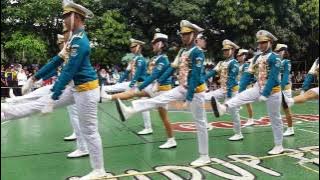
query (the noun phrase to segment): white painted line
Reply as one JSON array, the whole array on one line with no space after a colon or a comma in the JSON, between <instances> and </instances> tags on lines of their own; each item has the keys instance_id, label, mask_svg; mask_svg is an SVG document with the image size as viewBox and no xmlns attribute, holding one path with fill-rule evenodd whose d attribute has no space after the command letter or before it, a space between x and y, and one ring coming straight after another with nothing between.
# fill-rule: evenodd
<instances>
[{"instance_id":1,"label":"white painted line","mask_svg":"<svg viewBox=\"0 0 320 180\"><path fill-rule=\"evenodd\" d=\"M6 122L1 122L1 126L2 125L9 122L10 121L4 121Z\"/></svg>"},{"instance_id":2,"label":"white painted line","mask_svg":"<svg viewBox=\"0 0 320 180\"><path fill-rule=\"evenodd\" d=\"M296 129L298 130L312 133L317 134L318 134L320 133L308 130L302 129Z\"/></svg>"}]
</instances>

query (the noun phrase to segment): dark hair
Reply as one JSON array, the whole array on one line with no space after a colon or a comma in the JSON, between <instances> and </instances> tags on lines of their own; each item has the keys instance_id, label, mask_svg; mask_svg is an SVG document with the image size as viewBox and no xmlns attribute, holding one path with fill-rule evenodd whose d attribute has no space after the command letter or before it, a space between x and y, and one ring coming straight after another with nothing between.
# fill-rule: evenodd
<instances>
[{"instance_id":1,"label":"dark hair","mask_svg":"<svg viewBox=\"0 0 320 180\"><path fill-rule=\"evenodd\" d=\"M234 54L233 54L236 58L237 56L237 55L240 49L236 49L232 48L234 49Z\"/></svg>"},{"instance_id":2,"label":"dark hair","mask_svg":"<svg viewBox=\"0 0 320 180\"><path fill-rule=\"evenodd\" d=\"M249 60L249 59L253 58L254 54L254 52L252 51L248 51L245 61Z\"/></svg>"},{"instance_id":3,"label":"dark hair","mask_svg":"<svg viewBox=\"0 0 320 180\"><path fill-rule=\"evenodd\" d=\"M160 41L163 42L164 47L163 45L162 50L164 52L166 52L167 51L169 46L168 43L167 39L163 38L159 38L157 39L152 43L154 44Z\"/></svg>"},{"instance_id":4,"label":"dark hair","mask_svg":"<svg viewBox=\"0 0 320 180\"><path fill-rule=\"evenodd\" d=\"M289 58L289 53L287 48L285 47L284 47L280 48L280 49L276 51L278 53L282 51L284 51L284 54L283 58Z\"/></svg>"},{"instance_id":5,"label":"dark hair","mask_svg":"<svg viewBox=\"0 0 320 180\"><path fill-rule=\"evenodd\" d=\"M284 57L282 58L287 58L285 59L289 58L290 55L287 49L285 49L284 52Z\"/></svg>"}]
</instances>

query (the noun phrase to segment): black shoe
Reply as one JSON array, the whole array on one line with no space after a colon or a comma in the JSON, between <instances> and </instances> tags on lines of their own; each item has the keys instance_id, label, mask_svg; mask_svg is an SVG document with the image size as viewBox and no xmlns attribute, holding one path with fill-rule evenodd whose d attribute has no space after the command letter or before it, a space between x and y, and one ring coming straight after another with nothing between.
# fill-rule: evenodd
<instances>
[{"instance_id":1,"label":"black shoe","mask_svg":"<svg viewBox=\"0 0 320 180\"><path fill-rule=\"evenodd\" d=\"M211 103L212 109L214 113L215 117L219 117L220 116L217 108L217 102L214 96L212 96L211 99Z\"/></svg>"},{"instance_id":2,"label":"black shoe","mask_svg":"<svg viewBox=\"0 0 320 180\"><path fill-rule=\"evenodd\" d=\"M115 103L116 101L116 107L119 114L120 118L122 122L125 122L126 120L124 116L121 108L120 105L119 99L116 99Z\"/></svg>"}]
</instances>

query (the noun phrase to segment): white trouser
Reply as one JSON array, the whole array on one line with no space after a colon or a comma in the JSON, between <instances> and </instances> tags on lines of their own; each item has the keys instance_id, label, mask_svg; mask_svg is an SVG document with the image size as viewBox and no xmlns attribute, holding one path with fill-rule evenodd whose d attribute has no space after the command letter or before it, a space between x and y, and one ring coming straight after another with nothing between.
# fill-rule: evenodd
<instances>
[{"instance_id":1,"label":"white trouser","mask_svg":"<svg viewBox=\"0 0 320 180\"><path fill-rule=\"evenodd\" d=\"M129 87L130 84L130 80L129 82L125 82L119 83L112 85L102 86L102 90L108 93L111 93L120 92L126 91L132 88Z\"/></svg>"},{"instance_id":2,"label":"white trouser","mask_svg":"<svg viewBox=\"0 0 320 180\"><path fill-rule=\"evenodd\" d=\"M21 102L25 102L29 101L34 100L47 95L51 93L50 89L51 90L53 86L54 85L48 85L41 87L29 93L22 96L20 96L14 97L15 100L20 103Z\"/></svg>"},{"instance_id":3,"label":"white trouser","mask_svg":"<svg viewBox=\"0 0 320 180\"><path fill-rule=\"evenodd\" d=\"M98 103L100 96L99 92L99 88L95 88L97 89L81 92L74 92L74 99L79 116L79 124L81 133L84 138L88 148L91 165L92 169L104 169L103 153L101 137L98 131L97 108Z\"/></svg>"},{"instance_id":4,"label":"white trouser","mask_svg":"<svg viewBox=\"0 0 320 180\"><path fill-rule=\"evenodd\" d=\"M160 94L165 91L155 92L154 90L154 86L157 84L153 83L149 85L145 88L142 90L145 91L150 97L154 97ZM144 122L144 126L146 129L149 128L151 129L152 127L150 115L150 111L143 111L142 114ZM162 108L166 108L167 110L167 105L166 105ZM147 97L145 98L140 98L143 99L148 99Z\"/></svg>"},{"instance_id":5,"label":"white trouser","mask_svg":"<svg viewBox=\"0 0 320 180\"><path fill-rule=\"evenodd\" d=\"M73 130L76 135L77 139L76 138L77 145L77 149L81 150L82 151L87 151L87 146L84 140L84 138L81 132L79 123L79 119L77 107L74 103L73 105L71 105L67 106L67 108L69 116L70 122L73 128Z\"/></svg>"},{"instance_id":6,"label":"white trouser","mask_svg":"<svg viewBox=\"0 0 320 180\"><path fill-rule=\"evenodd\" d=\"M74 131L77 137L77 149L81 150L82 151L87 151L87 147L84 141L83 137L80 132L79 122L77 109L76 106L77 105L69 105L71 106L67 106L67 108L69 116L70 121ZM14 98L18 100L19 104L20 103L31 101L47 95L51 93L51 88L52 90L53 85L47 85L42 87L41 87L25 95L16 97Z\"/></svg>"},{"instance_id":7,"label":"white trouser","mask_svg":"<svg viewBox=\"0 0 320 180\"><path fill-rule=\"evenodd\" d=\"M290 89L286 90L284 90L282 91L284 95L288 98L292 98L292 90Z\"/></svg>"},{"instance_id":8,"label":"white trouser","mask_svg":"<svg viewBox=\"0 0 320 180\"><path fill-rule=\"evenodd\" d=\"M319 97L319 87L315 87L315 88L310 89L317 94Z\"/></svg>"},{"instance_id":9,"label":"white trouser","mask_svg":"<svg viewBox=\"0 0 320 180\"><path fill-rule=\"evenodd\" d=\"M240 108L239 107L241 106L236 106L238 107L233 107L228 109L232 117L233 123L233 129L236 134L240 134L241 132L241 127L240 116L239 112ZM224 99L226 103L227 102L229 98L227 98L227 95L225 91L221 88L219 88L219 89L205 93L205 100L211 100L211 97L214 96L217 100ZM232 96L235 97L233 96L237 95L237 92L233 92Z\"/></svg>"},{"instance_id":10,"label":"white trouser","mask_svg":"<svg viewBox=\"0 0 320 180\"><path fill-rule=\"evenodd\" d=\"M75 104L78 110L79 124L80 130L83 136L88 148L90 159L91 165L93 169L104 169L103 154L102 147L101 138L98 131L97 118L97 104L99 100L99 87L93 90L81 92L76 92L71 86L67 86L58 100L53 103L55 108ZM51 95L47 95L40 98L34 101L31 101L27 103L23 103L9 106L4 113L5 119L11 119L24 117L34 113L39 113L46 106Z\"/></svg>"},{"instance_id":11,"label":"white trouser","mask_svg":"<svg viewBox=\"0 0 320 180\"><path fill-rule=\"evenodd\" d=\"M152 129L151 119L150 112L151 111L144 111L143 113L142 111L142 116L144 123L144 128L147 129ZM145 98L140 98L143 99L147 99Z\"/></svg>"},{"instance_id":12,"label":"white trouser","mask_svg":"<svg viewBox=\"0 0 320 180\"><path fill-rule=\"evenodd\" d=\"M102 86L102 90L108 93L113 93L126 91L132 89L128 86L130 85L130 80L129 82L125 82L114 84L115 85ZM144 121L144 127L147 129L153 128L152 127L151 123L150 112L148 111L144 112L142 112L142 117Z\"/></svg>"},{"instance_id":13,"label":"white trouser","mask_svg":"<svg viewBox=\"0 0 320 180\"><path fill-rule=\"evenodd\" d=\"M208 155L208 136L206 123L205 116L206 116L204 108L205 99L204 98L204 92L200 93L195 93L192 101L190 105L190 109L192 113L193 119L196 125L197 131L198 147L200 155ZM187 91L184 87L180 86L179 86L171 90L167 91L166 91L152 98L147 99L143 99L132 101L133 108L137 111L140 112L160 107L162 107L173 101L181 101L185 100Z\"/></svg>"},{"instance_id":14,"label":"white trouser","mask_svg":"<svg viewBox=\"0 0 320 180\"><path fill-rule=\"evenodd\" d=\"M24 103L12 104L8 104L6 109L1 109L5 116L6 121L7 120L25 117L30 115L34 113L39 113L47 104L50 98L51 98L49 94L46 95L41 97L37 99L32 101L28 101ZM55 103L55 107L60 107L69 105L74 104L73 92L71 86L67 86L58 100L53 103Z\"/></svg>"},{"instance_id":15,"label":"white trouser","mask_svg":"<svg viewBox=\"0 0 320 180\"><path fill-rule=\"evenodd\" d=\"M158 91L158 87L156 83L153 83L149 85L145 88L142 90L144 91L152 98L168 91ZM168 109L168 104L167 104L163 106L161 107L163 108Z\"/></svg>"},{"instance_id":16,"label":"white trouser","mask_svg":"<svg viewBox=\"0 0 320 180\"><path fill-rule=\"evenodd\" d=\"M271 94L268 98L266 102L268 114L271 121L271 122L275 145L282 145L283 137L283 123L281 117L280 111L281 103L281 92ZM229 109L232 108L240 106L245 104L252 103L258 100L260 96L261 95L260 90L258 83L254 83L256 84L251 88L245 90L229 100L225 103L228 107Z\"/></svg>"},{"instance_id":17,"label":"white trouser","mask_svg":"<svg viewBox=\"0 0 320 180\"><path fill-rule=\"evenodd\" d=\"M141 91L145 91L150 97L154 97L158 95L159 93L155 90L156 84L157 83L152 83L150 84Z\"/></svg>"},{"instance_id":18,"label":"white trouser","mask_svg":"<svg viewBox=\"0 0 320 180\"><path fill-rule=\"evenodd\" d=\"M143 119L144 123L145 130L146 129L152 129L151 119L150 112L151 111L143 111L142 114ZM148 85L145 89L142 90L148 93L147 94L151 97L155 94L152 94L152 88L154 84L152 84ZM142 99L146 99L149 97L142 97L144 98L140 98Z\"/></svg>"}]
</instances>

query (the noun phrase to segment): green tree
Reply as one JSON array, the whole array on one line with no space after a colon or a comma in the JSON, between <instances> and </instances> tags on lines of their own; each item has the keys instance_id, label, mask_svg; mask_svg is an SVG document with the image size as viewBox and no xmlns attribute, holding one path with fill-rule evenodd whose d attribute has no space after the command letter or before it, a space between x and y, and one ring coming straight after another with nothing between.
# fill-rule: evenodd
<instances>
[{"instance_id":1,"label":"green tree","mask_svg":"<svg viewBox=\"0 0 320 180\"><path fill-rule=\"evenodd\" d=\"M49 46L47 57L51 56L57 53L58 49L56 42L56 34L61 33L62 27L62 22L61 18L62 12L62 0L52 0L48 1L36 0L21 0L13 1L9 0L1 1L1 5L5 5L1 9L1 14L5 16L3 20L1 17L2 32L5 32L6 35L4 44L6 43L6 39L16 32L16 31L20 31L27 34L33 34L36 36L40 36Z\"/></svg>"},{"instance_id":2,"label":"green tree","mask_svg":"<svg viewBox=\"0 0 320 180\"><path fill-rule=\"evenodd\" d=\"M256 47L255 34L259 29L264 29L274 33L279 39L278 43L288 43L292 61L306 60L310 65L315 57L319 55L319 0L290 0L276 1L254 0L154 0L137 0L133 1L123 0L110 0L106 1L98 0L75 0L75 2L82 4L93 11L95 18L86 22L90 40L93 41L92 58L94 62L111 63L117 63L128 51L128 40L130 36L147 42L143 54L148 57L152 56L150 42L156 28L169 35L169 42L181 42L178 33L180 20L186 19L197 24L206 29L206 33L208 37L208 56L220 60L222 55L221 50L221 43L224 38L232 40L244 48ZM20 31L26 34L33 34L37 37L41 37L48 45L47 56L51 57L57 53L56 34L61 32L62 24L61 16L62 8L61 0L44 1L40 0L33 0L15 1L18 3L10 3L10 0L1 0L2 10L1 22L2 32L2 45L5 45L16 31ZM5 50L5 54L9 55L12 51Z\"/></svg>"},{"instance_id":3,"label":"green tree","mask_svg":"<svg viewBox=\"0 0 320 180\"><path fill-rule=\"evenodd\" d=\"M106 64L113 63L119 63L123 55L128 52L129 41L131 34L127 27L125 23L125 18L116 10L109 10L99 17L95 17L95 18L88 22L88 31L91 38L90 38L94 46L92 50L92 60L96 63Z\"/></svg>"},{"instance_id":4,"label":"green tree","mask_svg":"<svg viewBox=\"0 0 320 180\"><path fill-rule=\"evenodd\" d=\"M28 63L42 63L46 62L47 45L46 44L43 40L38 37L32 34L23 35L22 33L18 31L19 32L13 33L11 37L6 43L4 47L7 51L12 52L11 54L10 52L11 58L11 59L15 59L16 62L24 61Z\"/></svg>"}]
</instances>

